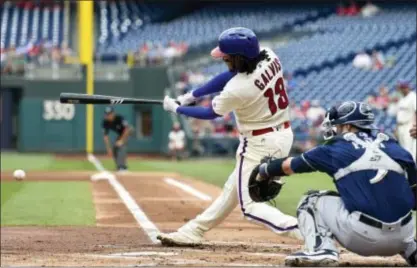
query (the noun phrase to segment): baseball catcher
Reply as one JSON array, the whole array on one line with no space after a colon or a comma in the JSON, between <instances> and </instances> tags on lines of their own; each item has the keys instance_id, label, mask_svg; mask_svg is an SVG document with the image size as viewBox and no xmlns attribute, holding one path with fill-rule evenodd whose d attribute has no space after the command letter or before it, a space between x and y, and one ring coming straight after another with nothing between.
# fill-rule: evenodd
<instances>
[{"instance_id":1,"label":"baseball catcher","mask_svg":"<svg viewBox=\"0 0 417 268\"><path fill-rule=\"evenodd\" d=\"M374 115L368 104L349 101L331 109L327 114L323 126L327 143L312 149L295 158L287 157L274 160L268 163L262 163L252 171L256 181L279 181L278 177L287 176L296 173L303 173L319 171L327 173L334 179L338 193L329 191L309 191L300 201L297 210L299 228L305 240L305 251L292 254L286 257L286 265L295 266L330 266L338 264L339 253L335 243L335 239L347 249L362 256L389 256L400 254L410 266L417 266L416 225L411 212L416 209L416 166L410 153L401 147L396 141L384 133L372 134ZM265 197L261 192L260 199L269 197L267 192Z\"/></svg>"}]
</instances>

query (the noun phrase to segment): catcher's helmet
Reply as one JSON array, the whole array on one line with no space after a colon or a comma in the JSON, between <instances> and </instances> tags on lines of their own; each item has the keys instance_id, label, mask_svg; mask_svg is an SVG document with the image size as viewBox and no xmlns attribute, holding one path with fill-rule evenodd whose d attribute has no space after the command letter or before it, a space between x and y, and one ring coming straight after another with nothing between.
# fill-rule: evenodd
<instances>
[{"instance_id":1,"label":"catcher's helmet","mask_svg":"<svg viewBox=\"0 0 417 268\"><path fill-rule=\"evenodd\" d=\"M361 129L368 130L379 129L373 125L375 116L369 104L361 102L348 101L343 103L337 107L333 107L327 112L326 117L323 123L324 135L325 139L331 138L334 134L333 127L336 125L340 125L349 124Z\"/></svg>"},{"instance_id":2,"label":"catcher's helmet","mask_svg":"<svg viewBox=\"0 0 417 268\"><path fill-rule=\"evenodd\" d=\"M249 59L253 59L257 57L260 52L259 43L255 34L252 30L242 27L235 27L226 30L220 34L218 41L218 47L212 50L211 55L215 58L222 58L225 54L230 55L240 55L245 57Z\"/></svg>"}]
</instances>

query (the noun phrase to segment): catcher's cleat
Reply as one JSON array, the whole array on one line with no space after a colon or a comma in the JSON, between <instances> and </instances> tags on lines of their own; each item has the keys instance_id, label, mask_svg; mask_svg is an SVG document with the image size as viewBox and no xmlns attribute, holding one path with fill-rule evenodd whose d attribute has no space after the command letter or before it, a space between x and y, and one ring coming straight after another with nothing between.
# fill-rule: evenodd
<instances>
[{"instance_id":1,"label":"catcher's cleat","mask_svg":"<svg viewBox=\"0 0 417 268\"><path fill-rule=\"evenodd\" d=\"M339 263L338 262L339 257L337 252L329 250L322 250L315 252L298 252L290 255L285 258L285 265L295 267L337 267Z\"/></svg>"},{"instance_id":2,"label":"catcher's cleat","mask_svg":"<svg viewBox=\"0 0 417 268\"><path fill-rule=\"evenodd\" d=\"M176 231L178 232L168 233L162 233L158 234L157 239L160 240L162 245L167 246L176 246L193 247L201 245L203 241L203 237L195 235Z\"/></svg>"}]
</instances>

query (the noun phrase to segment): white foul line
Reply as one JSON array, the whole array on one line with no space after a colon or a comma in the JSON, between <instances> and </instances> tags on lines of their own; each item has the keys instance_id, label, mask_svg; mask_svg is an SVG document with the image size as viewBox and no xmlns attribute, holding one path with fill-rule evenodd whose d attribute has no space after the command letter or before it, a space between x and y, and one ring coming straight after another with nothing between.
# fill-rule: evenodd
<instances>
[{"instance_id":1,"label":"white foul line","mask_svg":"<svg viewBox=\"0 0 417 268\"><path fill-rule=\"evenodd\" d=\"M192 195L202 200L207 201L211 201L212 199L212 197L205 194L188 185L178 181L171 178L165 178L164 181L169 184L175 186Z\"/></svg>"},{"instance_id":2,"label":"white foul line","mask_svg":"<svg viewBox=\"0 0 417 268\"><path fill-rule=\"evenodd\" d=\"M108 180L110 184L114 189L120 198L124 203L128 209L145 232L153 243L159 243L156 237L159 232L158 228L152 223L143 211L135 201L129 193L117 179L114 174L109 173ZM99 160L92 154L88 154L88 160L94 165L97 170L102 171L106 171Z\"/></svg>"}]
</instances>

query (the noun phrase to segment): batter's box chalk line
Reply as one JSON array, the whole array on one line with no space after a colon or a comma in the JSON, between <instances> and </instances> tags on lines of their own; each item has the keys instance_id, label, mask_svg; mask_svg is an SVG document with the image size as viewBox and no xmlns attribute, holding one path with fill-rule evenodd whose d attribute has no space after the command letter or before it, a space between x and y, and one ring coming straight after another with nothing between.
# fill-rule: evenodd
<instances>
[{"instance_id":1,"label":"batter's box chalk line","mask_svg":"<svg viewBox=\"0 0 417 268\"><path fill-rule=\"evenodd\" d=\"M110 180L108 179L113 175L110 172L106 171L101 171L103 172L96 173L94 174L90 177L91 181Z\"/></svg>"}]
</instances>

